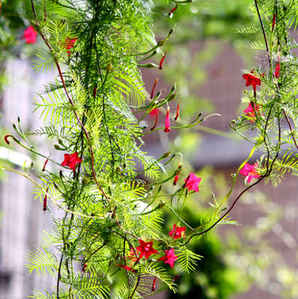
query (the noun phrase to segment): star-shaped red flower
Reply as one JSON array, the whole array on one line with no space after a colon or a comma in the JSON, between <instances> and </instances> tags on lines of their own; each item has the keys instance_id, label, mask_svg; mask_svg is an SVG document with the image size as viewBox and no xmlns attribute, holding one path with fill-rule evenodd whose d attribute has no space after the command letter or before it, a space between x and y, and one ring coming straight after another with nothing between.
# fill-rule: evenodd
<instances>
[{"instance_id":1,"label":"star-shaped red flower","mask_svg":"<svg viewBox=\"0 0 298 299\"><path fill-rule=\"evenodd\" d=\"M153 243L154 242L146 242L140 239L139 242L140 246L136 247L136 250L140 252L140 254L139 258L142 258L143 256L147 259L152 255L157 253L159 252L152 247Z\"/></svg>"},{"instance_id":2,"label":"star-shaped red flower","mask_svg":"<svg viewBox=\"0 0 298 299\"><path fill-rule=\"evenodd\" d=\"M68 51L67 52L69 56L71 53L70 49L72 49L73 48L75 43L77 40L77 38L72 38L74 39L67 38L65 42L65 47Z\"/></svg>"},{"instance_id":3,"label":"star-shaped red flower","mask_svg":"<svg viewBox=\"0 0 298 299\"><path fill-rule=\"evenodd\" d=\"M196 176L194 173L190 173L188 177L185 180L185 188L186 188L190 191L200 192L199 191L199 183L200 183L202 179L201 178Z\"/></svg>"},{"instance_id":4,"label":"star-shaped red flower","mask_svg":"<svg viewBox=\"0 0 298 299\"><path fill-rule=\"evenodd\" d=\"M247 73L242 75L243 79L247 80L246 81L246 86L250 86L250 85L252 86L254 91L256 91L256 86L261 86L261 80L253 75L249 73Z\"/></svg>"},{"instance_id":5,"label":"star-shaped red flower","mask_svg":"<svg viewBox=\"0 0 298 299\"><path fill-rule=\"evenodd\" d=\"M276 78L279 78L280 74L280 68L281 66L279 61L276 63L275 70L274 74Z\"/></svg>"},{"instance_id":6,"label":"star-shaped red flower","mask_svg":"<svg viewBox=\"0 0 298 299\"><path fill-rule=\"evenodd\" d=\"M260 106L257 104L253 103L253 106L252 103L250 103L247 108L243 111L246 116L249 117L251 122L254 122L256 117L255 112L256 111L257 113L260 109Z\"/></svg>"},{"instance_id":7,"label":"star-shaped red flower","mask_svg":"<svg viewBox=\"0 0 298 299\"><path fill-rule=\"evenodd\" d=\"M180 227L175 225L177 224L174 224L172 229L169 233L170 236L174 239L178 239L182 237L184 232L186 231L186 227Z\"/></svg>"},{"instance_id":8,"label":"star-shaped red flower","mask_svg":"<svg viewBox=\"0 0 298 299\"><path fill-rule=\"evenodd\" d=\"M72 154L64 154L64 161L60 164L63 165L61 166L68 167L74 171L75 171L76 165L81 163L82 161L79 157L77 152L76 152Z\"/></svg>"},{"instance_id":9,"label":"star-shaped red flower","mask_svg":"<svg viewBox=\"0 0 298 299\"><path fill-rule=\"evenodd\" d=\"M257 179L260 178L260 174L257 171L258 164L256 163L252 165L248 163L246 163L241 169L239 173L244 176L246 177L247 183L250 183L253 179Z\"/></svg>"},{"instance_id":10,"label":"star-shaped red flower","mask_svg":"<svg viewBox=\"0 0 298 299\"><path fill-rule=\"evenodd\" d=\"M24 32L23 36L23 40L24 38L26 42L28 44L34 44L36 41L37 36L37 32L35 30L33 26L29 26Z\"/></svg>"},{"instance_id":11,"label":"star-shaped red flower","mask_svg":"<svg viewBox=\"0 0 298 299\"><path fill-rule=\"evenodd\" d=\"M169 264L172 269L174 266L174 264L178 257L174 254L174 249L172 248L168 250L165 250L165 255L158 260L163 261L164 261L165 264Z\"/></svg>"}]
</instances>

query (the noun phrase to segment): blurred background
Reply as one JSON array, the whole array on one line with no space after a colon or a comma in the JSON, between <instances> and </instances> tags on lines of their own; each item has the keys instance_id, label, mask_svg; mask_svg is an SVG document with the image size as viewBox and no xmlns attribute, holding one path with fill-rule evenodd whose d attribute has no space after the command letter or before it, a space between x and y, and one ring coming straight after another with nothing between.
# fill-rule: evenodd
<instances>
[{"instance_id":1,"label":"blurred background","mask_svg":"<svg viewBox=\"0 0 298 299\"><path fill-rule=\"evenodd\" d=\"M186 167L192 166L205 180L195 201L186 204L187 218L197 225L208 211L209 193L211 187L218 196L225 194L231 183L231 175L247 157L252 146L231 132L229 125L247 106L241 102L241 95L245 85L241 76L244 71L250 70L258 63L262 63L262 44L258 43L259 34L253 30L257 22L253 11L249 9L251 0L207 0L195 1L190 5L180 5L170 18L169 12L173 7L165 0L154 0L154 29L157 40L164 38L172 28L174 32L164 48L167 55L162 71L144 70L143 77L149 94L154 80L159 79L156 90L166 94L173 84L177 83L177 101L180 105L182 119L192 119L196 113L217 113L196 128L179 131L172 130L169 135L159 130L146 138L145 150L157 157L168 151L182 152ZM195 272L182 276L177 268L175 274L180 287L177 294L160 293L151 298L247 299L252 298L274 299L281 298L298 298L297 211L297 178L288 176L277 186L264 183L245 196L230 216L238 225L222 225L215 231L193 241L192 246L203 258L199 261ZM41 45L26 45L22 37L25 28L29 25L22 17L22 0L12 0L2 7L0 18L0 93L1 127L0 162L8 164L16 170L30 166L33 158L18 148L4 144L3 135L13 131L12 125L20 122L23 129L37 130L41 124L38 113L33 114L36 93L47 83L56 77L55 68L43 69L38 68L38 49ZM42 204L34 198L34 187L24 178L12 173L1 173L0 192L0 299L22 299L32 295L34 289L52 289L55 282L45 274L29 273L26 268L31 252L47 241L46 231L50 230L51 215L42 211ZM32 137L32 141L47 154L55 155L55 149L44 140ZM171 215L165 215L166 225L174 223ZM149 116L145 120L147 126L152 126L152 120ZM243 181L239 180L236 191L243 187ZM171 110L176 110L176 103L172 103ZM260 153L256 153L253 159L257 159ZM161 52L155 61L159 61Z\"/></svg>"}]
</instances>

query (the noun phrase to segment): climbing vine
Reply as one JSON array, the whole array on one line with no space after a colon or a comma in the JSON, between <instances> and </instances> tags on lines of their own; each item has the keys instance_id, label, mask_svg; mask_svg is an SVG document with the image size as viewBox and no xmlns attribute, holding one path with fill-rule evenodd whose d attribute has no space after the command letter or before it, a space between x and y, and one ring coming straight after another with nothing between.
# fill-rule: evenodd
<instances>
[{"instance_id":1,"label":"climbing vine","mask_svg":"<svg viewBox=\"0 0 298 299\"><path fill-rule=\"evenodd\" d=\"M46 86L36 105L36 113L40 113L45 125L37 130L23 133L20 119L14 127L15 132L5 136L6 144L14 142L44 161L43 168L33 172L16 171L31 181L36 187L35 193L42 203L42 210L53 215L55 231L51 236L52 245L33 254L29 271L45 270L56 277L56 288L48 292L38 290L32 298L142 298L166 287L175 292L176 284L171 268L179 267L186 272L194 271L200 256L189 249L192 239L206 234L219 224L224 222L243 195L264 180L270 180L278 184L284 175L291 172L297 173L297 145L295 128L297 121L297 102L296 98L297 76L296 59L293 53L295 44L290 34L296 27L295 1L279 0L255 0L250 8L258 17L260 27L247 29L261 32L266 59L266 63L242 74L243 80L247 87L242 100L247 103L247 109L230 125L233 130L252 143L251 153L234 174L229 192L222 198L212 198L212 213L203 218L199 227L193 227L184 216L183 204L198 194L205 177L199 177L195 172L184 169L182 155L168 152L155 159L143 151L144 136L156 131L170 132L200 126L209 116L198 111L189 122L185 120L179 114L184 105L177 103L173 112L172 103L176 98L176 87L174 83L167 93L158 91L158 80L154 80L150 94L145 90L141 72L142 68L166 69L167 53L164 48L169 39L175 38L175 30L171 30L157 41L152 30L152 2L137 0L76 0L31 0L24 3L24 12L31 25L24 30L23 38L27 44L34 44L38 38L43 44L39 51L35 69L42 69L54 64L58 78ZM58 159L40 151L30 140L33 136L44 136L54 141L54 149L63 153L64 158ZM165 17L172 17L182 6L191 5L191 1L163 1L169 6L169 13ZM176 222L167 233L163 233L164 220L162 216L164 211L176 216ZM238 194L234 190L236 181L244 177L244 187ZM251 162L252 155L257 150L264 153L258 161ZM56 208L63 211L63 217L57 217L53 212ZM142 121L146 118L152 125L144 126ZM286 153L281 154L284 146L288 148ZM163 114L164 124L160 119Z\"/></svg>"}]
</instances>

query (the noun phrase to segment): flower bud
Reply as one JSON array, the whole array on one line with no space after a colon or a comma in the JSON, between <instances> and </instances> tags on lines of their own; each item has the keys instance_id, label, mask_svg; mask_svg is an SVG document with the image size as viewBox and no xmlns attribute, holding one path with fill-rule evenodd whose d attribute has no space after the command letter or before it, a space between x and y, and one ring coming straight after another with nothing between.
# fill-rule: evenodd
<instances>
[{"instance_id":1,"label":"flower bud","mask_svg":"<svg viewBox=\"0 0 298 299\"><path fill-rule=\"evenodd\" d=\"M166 51L164 55L161 59L159 65L159 69L162 70L163 64L165 60L167 53Z\"/></svg>"},{"instance_id":2,"label":"flower bud","mask_svg":"<svg viewBox=\"0 0 298 299\"><path fill-rule=\"evenodd\" d=\"M165 121L165 127L164 132L168 133L169 132L171 131L170 122L170 108L168 107L167 109Z\"/></svg>"},{"instance_id":3,"label":"flower bud","mask_svg":"<svg viewBox=\"0 0 298 299\"><path fill-rule=\"evenodd\" d=\"M175 120L176 122L178 118L180 113L180 106L178 102L176 109L176 113Z\"/></svg>"}]
</instances>

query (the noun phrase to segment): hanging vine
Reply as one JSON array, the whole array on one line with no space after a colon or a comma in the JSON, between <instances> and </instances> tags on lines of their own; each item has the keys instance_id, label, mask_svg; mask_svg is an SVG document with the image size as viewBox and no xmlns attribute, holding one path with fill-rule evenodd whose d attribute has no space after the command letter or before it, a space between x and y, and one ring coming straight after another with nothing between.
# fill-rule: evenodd
<instances>
[{"instance_id":1,"label":"hanging vine","mask_svg":"<svg viewBox=\"0 0 298 299\"><path fill-rule=\"evenodd\" d=\"M76 0L31 0L24 4L27 18L32 22L23 36L27 43L34 43L38 35L45 45L36 64L38 70L52 63L57 71L57 79L46 87L35 109L45 121L45 126L33 132L22 132L20 122L14 126L16 135L5 135L5 142L13 141L38 157L44 159L44 167L37 173L15 171L31 180L36 186L35 194L43 203L43 210L50 213L57 208L63 211L63 217L54 217L55 231L52 235L54 248L44 248L33 255L29 271L46 271L56 276L56 288L50 292L36 292L33 298L141 298L162 289L162 284L175 292L175 283L170 269L177 266L187 272L195 270L195 264L201 257L189 249L188 245L194 237L204 235L226 219L243 195L264 180L279 182L282 176L290 172L297 173L297 145L295 128L297 121L297 62L293 54L294 43L289 33L296 25L295 1L268 0L254 1L253 11L258 15L267 63L242 75L248 89L244 91L243 99L248 105L241 116L231 124L231 128L253 144L251 154L239 167L233 178L231 189L223 199L215 199L213 215L206 218L199 227L192 227L183 216L183 202L198 192L205 179L184 171L182 159L173 153L166 153L156 160L143 151L143 136L158 130L168 133L172 130L185 129L200 125L206 118L202 113L197 113L189 124L181 118L179 103L174 114L170 109L169 103L175 100L176 92L174 85L166 95L157 92L158 80L154 82L150 96L145 89L140 68L150 67L162 70L166 65L167 54L162 47L175 35L172 29L163 39L156 41L152 31L151 2L138 0ZM33 135L45 135L56 141L55 150L64 152L64 161L58 161L34 148L28 139ZM175 215L177 222L167 234L162 233L163 209ZM180 5L191 5L190 1L166 1L170 4L168 17L172 16ZM151 128L144 128L136 114L155 118ZM237 195L233 188L240 176L245 176L246 185ZM265 153L252 165L250 160L256 149ZM160 125L159 114L165 114L165 125ZM286 145L288 150L285 156L281 157L281 148ZM169 195L165 191L170 184L174 191ZM143 62L149 58L159 62ZM226 209L228 200L232 200L231 205Z\"/></svg>"}]
</instances>

